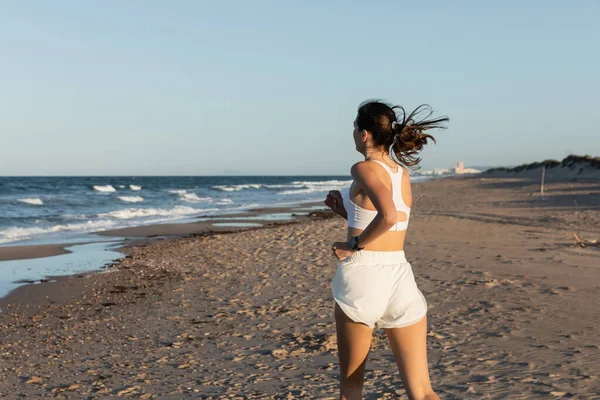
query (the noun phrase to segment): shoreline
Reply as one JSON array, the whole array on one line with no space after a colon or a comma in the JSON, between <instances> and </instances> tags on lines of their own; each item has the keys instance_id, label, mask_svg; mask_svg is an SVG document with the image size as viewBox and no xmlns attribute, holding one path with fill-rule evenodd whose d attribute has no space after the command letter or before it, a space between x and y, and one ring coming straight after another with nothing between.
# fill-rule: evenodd
<instances>
[{"instance_id":1,"label":"shoreline","mask_svg":"<svg viewBox=\"0 0 600 400\"><path fill-rule=\"evenodd\" d=\"M30 259L50 257L69 253L65 248L71 244L62 243L62 244L32 245L8 245L0 248L0 261L8 261Z\"/></svg>"},{"instance_id":2,"label":"shoreline","mask_svg":"<svg viewBox=\"0 0 600 400\"><path fill-rule=\"evenodd\" d=\"M333 212L316 212L315 216L288 221L282 221L268 222L259 227L249 227L212 230L197 230L190 226L190 231L186 230L184 234L177 234L158 236L141 236L127 242L116 248L123 256L105 264L96 269L65 275L49 275L40 282L24 282L19 286L12 290L5 296L0 297L0 317L16 306L23 317L39 311L52 305L60 305L79 300L88 290L87 280L95 278L99 275L117 272L123 266L123 262L131 258L131 254L137 249L161 243L174 243L187 239L209 238L217 236L236 234L246 232L259 231L276 227L310 223L317 220L325 220L337 217ZM144 225L136 228L144 228ZM141 233L142 230L136 232Z\"/></svg>"},{"instance_id":3,"label":"shoreline","mask_svg":"<svg viewBox=\"0 0 600 400\"><path fill-rule=\"evenodd\" d=\"M91 233L109 238L114 237L120 244L114 249L124 255L96 268L81 272L63 275L48 275L38 280L24 280L12 282L19 285L0 298L0 316L5 305L18 303L34 306L41 306L58 302L60 303L77 298L75 293L81 293L81 286L77 281L81 278L87 278L92 275L108 272L128 257L126 253L137 246L143 246L158 241L174 241L191 237L208 237L219 234L225 234L264 229L275 226L294 224L316 218L330 218L334 214L329 211L306 211L320 205L317 201L288 207L266 207L249 210L245 212L214 216L200 216L193 219L205 218L205 220L193 222L152 224L95 232ZM0 247L0 261L35 260L44 259L73 253L67 247L97 243L111 243L100 239L97 241L91 240L84 242L43 245L28 245ZM234 217L235 224L254 223L261 226L212 226L216 222ZM268 216L274 214L290 214L290 219L269 220Z\"/></svg>"},{"instance_id":4,"label":"shoreline","mask_svg":"<svg viewBox=\"0 0 600 400\"><path fill-rule=\"evenodd\" d=\"M194 217L182 219L183 222L168 222L156 223L82 233L86 235L98 235L97 241L92 238L81 241L61 241L57 239L58 243L46 244L29 244L25 241L18 244L9 243L0 246L0 261L9 261L50 257L70 253L64 248L74 245L100 242L102 236L122 238L124 240L130 240L160 236L182 236L213 231L220 232L227 230L240 230L234 227L224 228L215 227L211 228L211 224L216 221L226 220L232 217L250 217L250 219L236 219L235 222L246 223L261 223L271 222L267 219L257 219L256 216L278 213L292 213L296 210L322 205L322 202L316 202L299 203L295 206L262 207L242 212L214 215L201 215ZM303 215L299 214L289 219L301 218ZM189 221L203 219L203 221Z\"/></svg>"}]
</instances>

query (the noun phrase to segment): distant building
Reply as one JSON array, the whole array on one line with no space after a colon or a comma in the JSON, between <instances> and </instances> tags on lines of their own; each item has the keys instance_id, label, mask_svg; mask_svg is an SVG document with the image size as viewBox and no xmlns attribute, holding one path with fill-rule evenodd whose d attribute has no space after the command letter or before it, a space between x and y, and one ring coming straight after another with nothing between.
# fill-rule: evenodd
<instances>
[{"instance_id":1,"label":"distant building","mask_svg":"<svg viewBox=\"0 0 600 400\"><path fill-rule=\"evenodd\" d=\"M421 171L416 172L416 175L428 176L429 175L444 175L461 174L480 173L481 171L476 169L468 168L464 168L464 162L458 162L456 167L452 168L437 168L433 170Z\"/></svg>"},{"instance_id":2,"label":"distant building","mask_svg":"<svg viewBox=\"0 0 600 400\"><path fill-rule=\"evenodd\" d=\"M464 174L475 173L479 173L482 171L474 169L470 168L464 168L464 162L460 161L459 161L454 169L454 173L457 174Z\"/></svg>"}]
</instances>

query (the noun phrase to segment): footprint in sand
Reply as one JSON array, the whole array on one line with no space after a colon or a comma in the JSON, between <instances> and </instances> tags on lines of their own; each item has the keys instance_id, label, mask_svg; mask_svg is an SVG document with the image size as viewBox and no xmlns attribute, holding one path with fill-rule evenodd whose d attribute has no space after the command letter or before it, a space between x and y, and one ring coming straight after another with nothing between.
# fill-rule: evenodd
<instances>
[{"instance_id":1,"label":"footprint in sand","mask_svg":"<svg viewBox=\"0 0 600 400\"><path fill-rule=\"evenodd\" d=\"M541 292L544 294L557 295L563 294L565 292L570 290L570 288L566 286L559 286L561 287L549 288Z\"/></svg>"}]
</instances>

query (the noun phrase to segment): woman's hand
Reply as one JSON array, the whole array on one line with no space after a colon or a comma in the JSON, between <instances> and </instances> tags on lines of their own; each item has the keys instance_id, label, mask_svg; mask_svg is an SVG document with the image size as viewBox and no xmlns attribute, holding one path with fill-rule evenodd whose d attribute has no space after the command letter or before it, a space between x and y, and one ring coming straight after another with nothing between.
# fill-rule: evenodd
<instances>
[{"instance_id":1,"label":"woman's hand","mask_svg":"<svg viewBox=\"0 0 600 400\"><path fill-rule=\"evenodd\" d=\"M343 200L341 194L338 190L331 190L328 194L324 203L329 207L336 213L342 217L347 218L347 213L345 209L343 204Z\"/></svg>"},{"instance_id":2,"label":"woman's hand","mask_svg":"<svg viewBox=\"0 0 600 400\"><path fill-rule=\"evenodd\" d=\"M351 249L348 243L346 242L335 242L332 246L331 248L334 254L338 259L338 260L342 260L352 255L357 251L352 249Z\"/></svg>"}]
</instances>

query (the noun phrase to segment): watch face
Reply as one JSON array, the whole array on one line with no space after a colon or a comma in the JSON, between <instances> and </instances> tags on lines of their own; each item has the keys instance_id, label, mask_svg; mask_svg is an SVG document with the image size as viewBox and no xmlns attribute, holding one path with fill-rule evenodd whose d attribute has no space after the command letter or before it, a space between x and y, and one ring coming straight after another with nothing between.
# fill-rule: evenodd
<instances>
[{"instance_id":1,"label":"watch face","mask_svg":"<svg viewBox=\"0 0 600 400\"><path fill-rule=\"evenodd\" d=\"M356 249L357 245L357 241L356 237L352 237L349 243L349 244L352 249Z\"/></svg>"}]
</instances>

